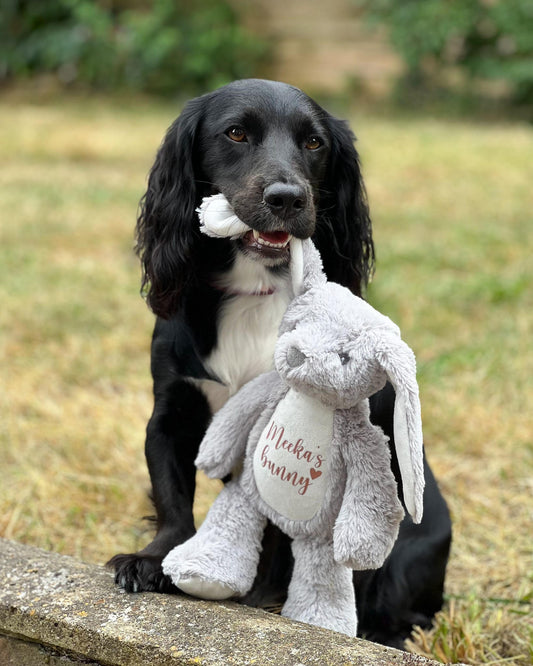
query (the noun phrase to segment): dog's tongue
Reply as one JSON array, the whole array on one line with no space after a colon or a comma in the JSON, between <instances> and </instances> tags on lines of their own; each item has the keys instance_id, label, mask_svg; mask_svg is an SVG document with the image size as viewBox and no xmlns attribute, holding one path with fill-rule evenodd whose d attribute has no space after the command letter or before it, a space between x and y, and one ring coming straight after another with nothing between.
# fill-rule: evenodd
<instances>
[{"instance_id":1,"label":"dog's tongue","mask_svg":"<svg viewBox=\"0 0 533 666\"><path fill-rule=\"evenodd\" d=\"M290 234L284 231L275 231L271 232L260 232L261 238L268 242L276 244L280 244L285 243L289 240Z\"/></svg>"}]
</instances>

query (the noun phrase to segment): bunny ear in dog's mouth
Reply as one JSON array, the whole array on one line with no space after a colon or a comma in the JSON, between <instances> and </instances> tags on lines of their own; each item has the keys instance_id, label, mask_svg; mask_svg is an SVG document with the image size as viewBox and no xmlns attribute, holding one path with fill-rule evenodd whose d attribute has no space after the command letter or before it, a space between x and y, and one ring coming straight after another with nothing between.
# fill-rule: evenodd
<instances>
[{"instance_id":1,"label":"bunny ear in dog's mouth","mask_svg":"<svg viewBox=\"0 0 533 666\"><path fill-rule=\"evenodd\" d=\"M274 260L276 264L288 262L290 254L289 246L292 236L288 231L281 229L269 231L261 231L254 229L239 219L225 197L220 193L203 199L201 204L197 211L199 216L200 230L206 235L217 238L231 238L240 242L245 250L270 260Z\"/></svg>"}]
</instances>

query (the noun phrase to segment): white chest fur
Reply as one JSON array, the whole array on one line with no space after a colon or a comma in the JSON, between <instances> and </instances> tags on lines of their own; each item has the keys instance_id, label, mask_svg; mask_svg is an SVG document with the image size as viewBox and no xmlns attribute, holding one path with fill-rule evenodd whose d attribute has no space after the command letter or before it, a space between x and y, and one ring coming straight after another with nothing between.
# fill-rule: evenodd
<instances>
[{"instance_id":1,"label":"white chest fur","mask_svg":"<svg viewBox=\"0 0 533 666\"><path fill-rule=\"evenodd\" d=\"M231 271L219 279L217 285L231 295L224 304L219 315L217 345L207 360L207 367L225 386L229 395L234 394L246 382L264 372L271 370L273 366L273 353L278 334L279 324L291 297L290 281L288 275L275 275L261 264L246 257L239 253ZM265 292L272 289L272 294L255 295L258 292ZM217 402L213 407L220 407L220 395Z\"/></svg>"}]
</instances>

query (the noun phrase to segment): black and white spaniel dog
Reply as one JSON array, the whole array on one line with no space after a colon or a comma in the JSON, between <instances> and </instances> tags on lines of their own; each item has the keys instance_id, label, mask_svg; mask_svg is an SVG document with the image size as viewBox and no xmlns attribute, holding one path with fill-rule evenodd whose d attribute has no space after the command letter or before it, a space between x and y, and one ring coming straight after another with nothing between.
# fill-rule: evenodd
<instances>
[{"instance_id":1,"label":"black and white spaniel dog","mask_svg":"<svg viewBox=\"0 0 533 666\"><path fill-rule=\"evenodd\" d=\"M248 380L270 369L278 325L289 299L288 268L290 237L313 238L320 252L329 279L341 283L360 295L373 269L374 253L366 196L353 136L346 123L335 118L301 91L283 83L259 80L240 80L189 102L169 129L158 152L141 205L137 228L138 250L143 265L144 291L156 318L151 357L155 404L147 429L146 453L156 514L157 533L153 541L139 553L115 555L110 562L116 573L116 582L127 591L174 591L170 581L162 574L161 560L173 547L195 533L192 508L195 489L195 456L214 409ZM441 607L445 572L451 536L450 515L427 463L424 518L419 526L404 518L396 546L380 570L354 573L360 633L372 640L400 647L414 624L428 626L435 612ZM243 603L267 607L282 603L291 573L292 562L289 541L271 526L265 532L262 557L255 586ZM196 209L204 196L223 192L238 216L253 230L237 240L210 238L200 233ZM393 461L397 473L392 424L394 393L389 385L372 399L372 418L390 438Z\"/></svg>"}]
</instances>

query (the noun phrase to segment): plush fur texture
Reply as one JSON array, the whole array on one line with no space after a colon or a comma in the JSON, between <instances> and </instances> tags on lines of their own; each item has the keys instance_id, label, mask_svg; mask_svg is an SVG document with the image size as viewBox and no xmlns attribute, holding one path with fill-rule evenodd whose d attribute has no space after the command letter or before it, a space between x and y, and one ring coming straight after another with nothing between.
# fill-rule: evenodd
<instances>
[{"instance_id":1,"label":"plush fur texture","mask_svg":"<svg viewBox=\"0 0 533 666\"><path fill-rule=\"evenodd\" d=\"M171 549L195 534L192 510L196 471L193 463L213 410L231 393L218 376L231 376L233 392L252 376L270 370L279 321L289 296L285 294L288 254L284 247L272 248L253 238L238 240L209 238L200 232L196 210L205 196L223 192L244 222L262 234L282 231L301 238L312 236L320 252L327 277L359 293L372 272L374 253L366 196L352 134L346 123L333 117L302 92L282 83L245 79L190 101L166 134L156 157L141 204L137 228L137 249L142 262L144 291L157 317L152 342L151 364L154 384L154 411L147 427L146 456L151 480L157 531L154 540L137 553L116 555L109 563L115 569L117 583L128 591L176 591L169 578L162 573L161 562ZM382 569L356 576L359 631L374 640L400 646L414 622L427 625L442 602L442 592L451 532L448 510L427 464L423 522L415 527L409 519L403 520L397 543ZM265 530L256 581L243 602L267 607L278 606L286 596L292 568L291 542L269 523ZM389 385L371 400L371 418L391 437L394 400L393 388ZM275 291L272 295L255 295L254 291L274 285ZM399 480L394 444L391 438L392 465ZM246 311L247 327L237 326Z\"/></svg>"},{"instance_id":2,"label":"plush fur texture","mask_svg":"<svg viewBox=\"0 0 533 666\"><path fill-rule=\"evenodd\" d=\"M216 414L202 443L195 463L211 477L226 477L244 456L243 474L223 489L213 508L215 518L210 515L195 536L175 549L163 560L163 570L180 589L203 598L242 596L253 586L264 527L267 518L293 539L294 569L282 615L356 636L356 611L346 568L361 570L380 568L392 549L404 514L390 465L390 452L381 429L370 424L368 397L383 387L388 376L397 387L396 418L403 440L397 438L397 447L405 461L402 477L407 506L418 524L422 517L423 476L421 420L414 355L400 338L396 325L345 288L320 278L320 259L311 241L304 242L304 291L289 304L281 335L274 350L277 380L269 373L246 385Z\"/></svg>"}]
</instances>

